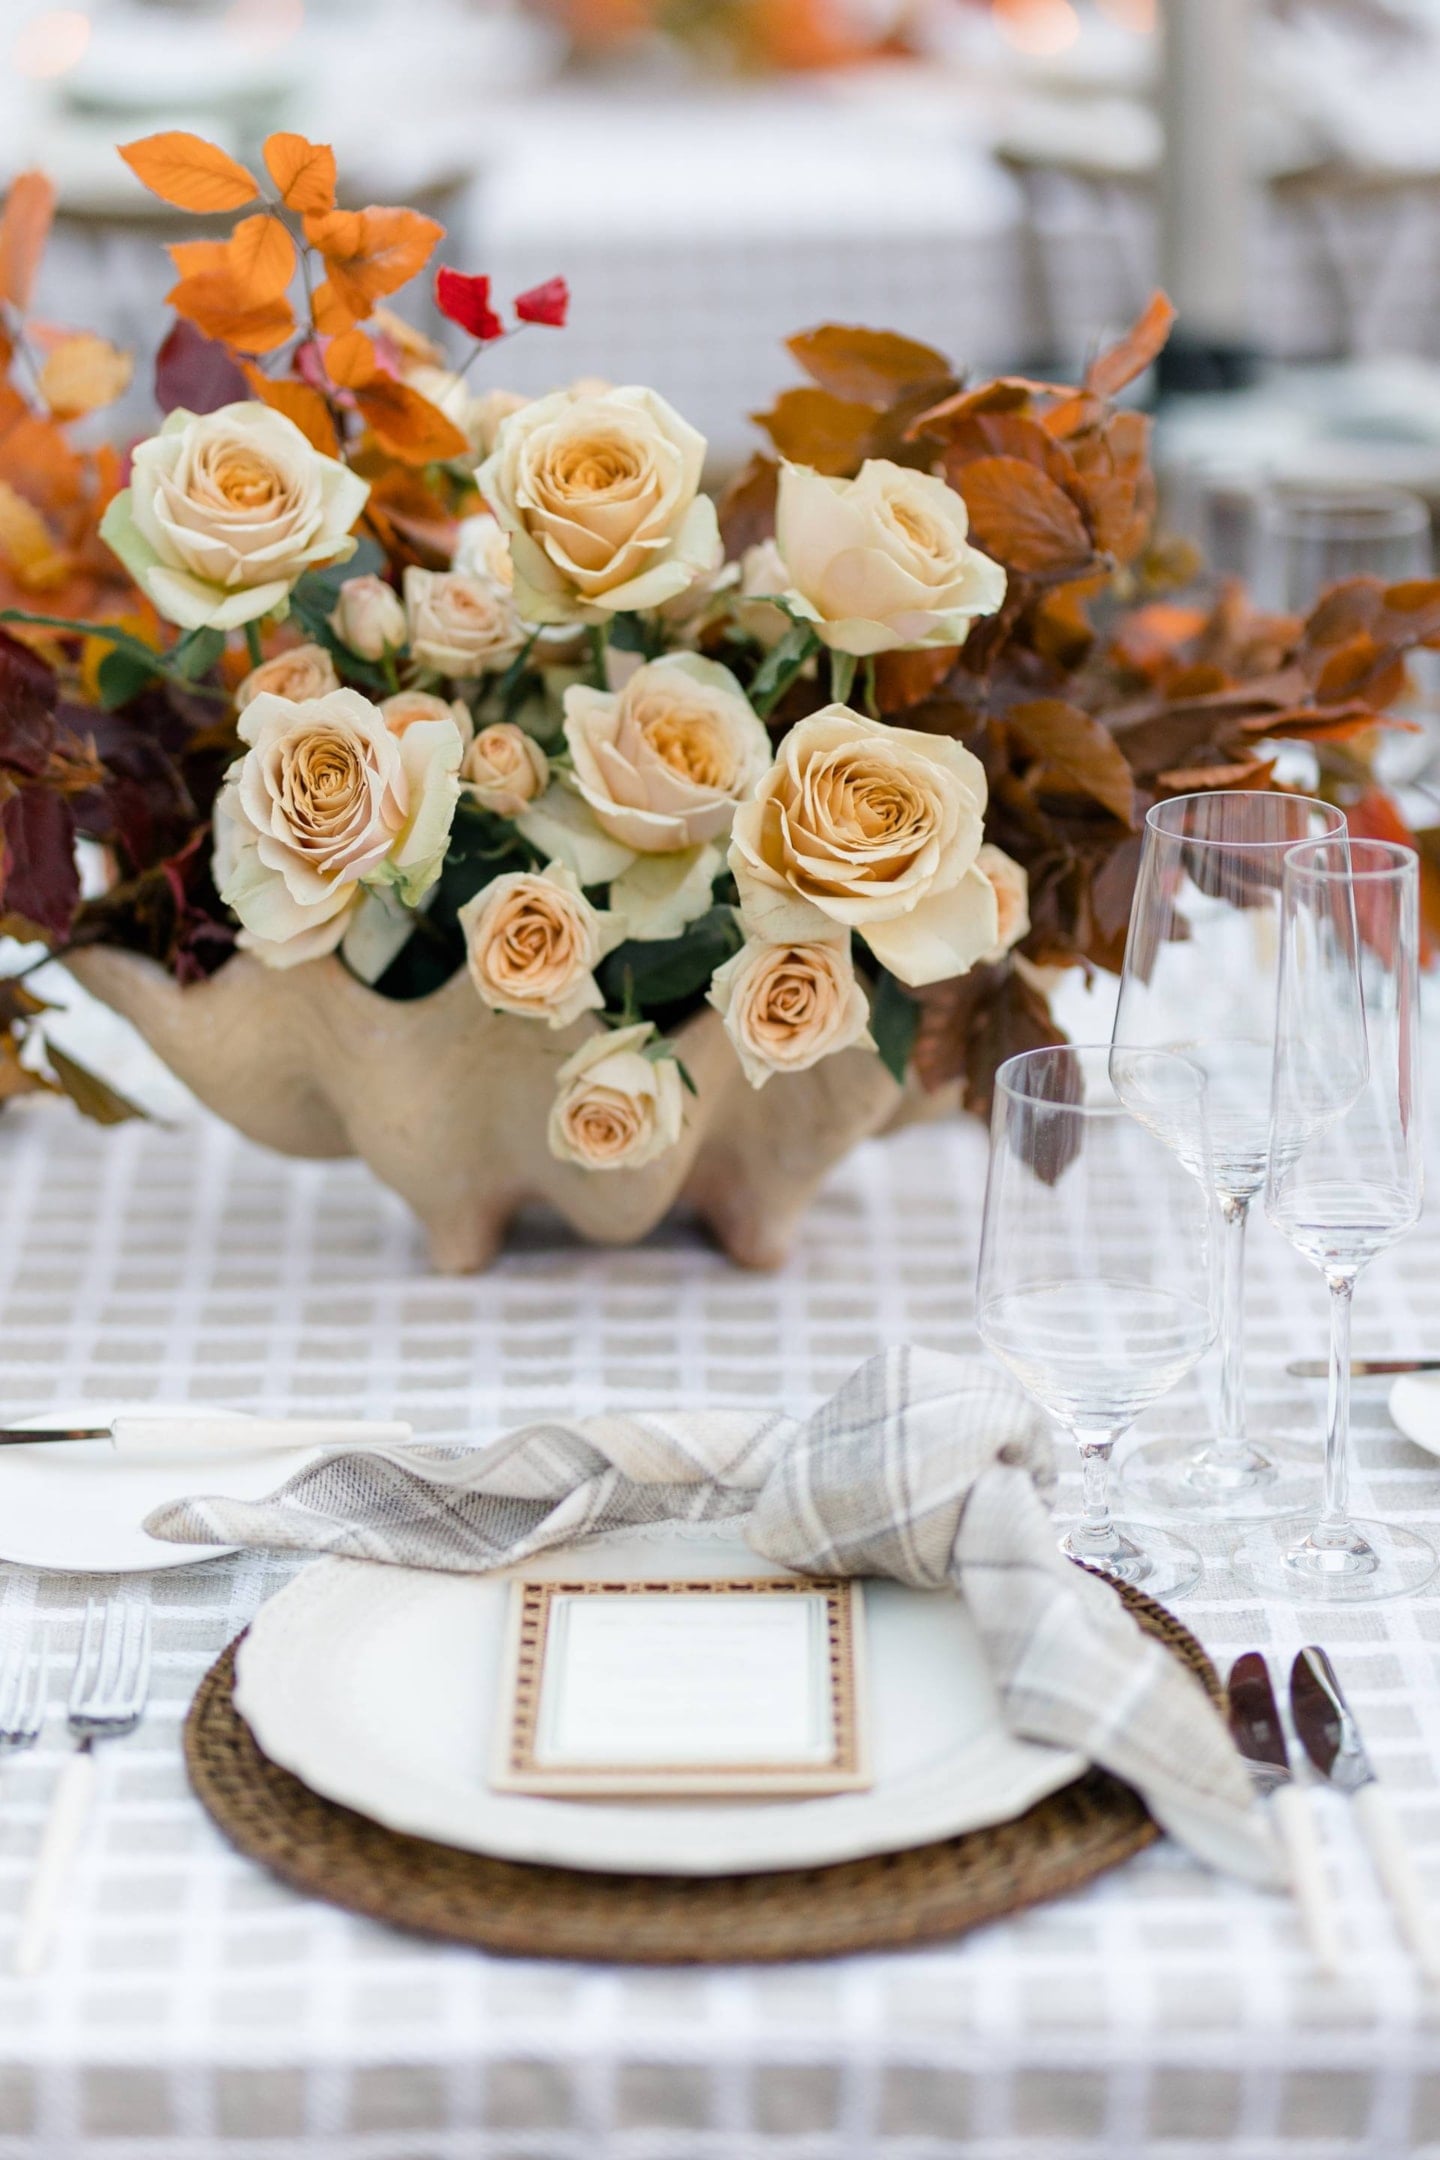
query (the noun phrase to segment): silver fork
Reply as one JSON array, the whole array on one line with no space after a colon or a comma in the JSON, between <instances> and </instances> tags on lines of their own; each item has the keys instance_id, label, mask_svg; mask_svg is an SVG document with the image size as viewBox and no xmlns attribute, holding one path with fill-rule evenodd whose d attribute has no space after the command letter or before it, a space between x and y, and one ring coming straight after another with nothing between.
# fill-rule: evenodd
<instances>
[{"instance_id":1,"label":"silver fork","mask_svg":"<svg viewBox=\"0 0 1440 2160\"><path fill-rule=\"evenodd\" d=\"M48 1631L42 1629L37 1646L33 1626L28 1623L18 1639L0 1652L0 1755L17 1753L34 1746L42 1729L46 1704L48 1664Z\"/></svg>"},{"instance_id":2,"label":"silver fork","mask_svg":"<svg viewBox=\"0 0 1440 2160\"><path fill-rule=\"evenodd\" d=\"M32 1976L44 1963L72 1861L87 1820L95 1783L94 1742L99 1739L122 1737L135 1729L143 1715L148 1694L151 1654L151 1626L149 1602L123 1595L103 1604L89 1602L67 1708L68 1725L77 1742L58 1779L22 1917L12 1968L19 1977Z\"/></svg>"}]
</instances>

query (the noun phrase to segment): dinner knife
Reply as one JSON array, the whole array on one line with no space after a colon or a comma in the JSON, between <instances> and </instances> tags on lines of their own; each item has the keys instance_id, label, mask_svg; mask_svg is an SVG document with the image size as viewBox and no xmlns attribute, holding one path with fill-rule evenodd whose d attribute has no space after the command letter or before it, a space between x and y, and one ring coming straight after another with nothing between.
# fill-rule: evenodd
<instances>
[{"instance_id":1,"label":"dinner knife","mask_svg":"<svg viewBox=\"0 0 1440 2160\"><path fill-rule=\"evenodd\" d=\"M1395 1376L1440 1371L1440 1358L1411 1358L1407 1359L1352 1359L1349 1370L1352 1378ZM1328 1378L1329 1364L1325 1359L1301 1359L1288 1362L1285 1369L1289 1377L1308 1379Z\"/></svg>"},{"instance_id":2,"label":"dinner knife","mask_svg":"<svg viewBox=\"0 0 1440 2160\"><path fill-rule=\"evenodd\" d=\"M1347 1703L1327 1652L1316 1644L1297 1652L1290 1672L1291 1711L1299 1738L1316 1769L1337 1789L1351 1795L1367 1847L1402 1934L1427 1980L1440 1983L1440 1949L1423 1882L1371 1763L1355 1718Z\"/></svg>"},{"instance_id":3,"label":"dinner knife","mask_svg":"<svg viewBox=\"0 0 1440 2160\"><path fill-rule=\"evenodd\" d=\"M1338 1976L1341 1959L1338 1929L1316 1822L1306 1797L1294 1782L1280 1713L1266 1661L1260 1652L1243 1654L1232 1667L1228 1686L1229 1728L1258 1793L1269 1802L1285 1849L1291 1884L1305 1932L1318 1967L1327 1975Z\"/></svg>"},{"instance_id":4,"label":"dinner knife","mask_svg":"<svg viewBox=\"0 0 1440 2160\"><path fill-rule=\"evenodd\" d=\"M205 1452L322 1449L373 1451L410 1444L414 1434L409 1423L315 1418L283 1419L207 1409L190 1414L154 1416L126 1414L88 1426L0 1428L0 1447L109 1440L119 1456L174 1459Z\"/></svg>"}]
</instances>

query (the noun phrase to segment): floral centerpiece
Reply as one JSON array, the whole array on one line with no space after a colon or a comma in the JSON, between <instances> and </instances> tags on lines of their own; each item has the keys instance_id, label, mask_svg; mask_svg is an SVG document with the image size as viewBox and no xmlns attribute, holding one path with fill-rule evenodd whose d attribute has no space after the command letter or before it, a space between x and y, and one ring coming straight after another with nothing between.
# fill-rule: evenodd
<instances>
[{"instance_id":1,"label":"floral centerpiece","mask_svg":"<svg viewBox=\"0 0 1440 2160\"><path fill-rule=\"evenodd\" d=\"M1001 1057L1057 1038L1046 996L1056 968L1119 964L1145 807L1171 792L1274 785L1277 738L1311 739L1362 824L1394 825L1363 756L1414 645L1440 639L1440 584L1340 586L1304 621L1256 616L1238 592L1177 602L1194 564L1155 537L1147 419L1115 401L1162 345L1172 313L1163 298L1072 387L1008 378L969 386L939 351L894 334L831 324L790 341L808 380L758 417L771 443L715 502L704 488L705 441L654 389L582 380L532 400L475 384L474 363L521 327L563 325L568 295L558 277L498 310L487 279L441 267L433 297L469 345L457 358L388 303L428 267L442 228L406 208L339 209L332 153L290 133L268 138L264 180L195 136L161 134L122 152L145 185L187 211L241 214L228 237L175 245L174 322L155 367L163 424L128 452L86 447L88 417L126 389L131 362L101 338L34 323L27 306L51 205L39 175L16 182L0 231L8 367L0 424L0 929L42 943L137 1021L186 1079L248 1131L301 1153L361 1152L426 1215L442 1263L477 1265L519 1202L539 1192L595 1236L634 1236L686 1193L743 1258L775 1258L793 1215L838 1153L931 1090L983 1107ZM44 1043L44 1009L17 977L0 986L0 1096L58 1084L102 1117L126 1113L113 1088Z\"/></svg>"}]
</instances>

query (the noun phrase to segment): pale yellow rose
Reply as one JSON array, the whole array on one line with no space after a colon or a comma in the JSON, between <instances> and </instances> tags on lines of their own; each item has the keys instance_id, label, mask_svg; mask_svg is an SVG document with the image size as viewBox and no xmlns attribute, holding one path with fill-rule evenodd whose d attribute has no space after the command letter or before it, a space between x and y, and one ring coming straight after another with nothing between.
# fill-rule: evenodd
<instances>
[{"instance_id":1,"label":"pale yellow rose","mask_svg":"<svg viewBox=\"0 0 1440 2160\"><path fill-rule=\"evenodd\" d=\"M675 597L720 563L722 553L714 505L699 492L706 442L657 393L638 386L579 395L562 391L530 403L503 421L492 453L477 475L481 491L510 537L519 611L529 622L601 622L616 612L654 609Z\"/></svg>"},{"instance_id":2,"label":"pale yellow rose","mask_svg":"<svg viewBox=\"0 0 1440 2160\"><path fill-rule=\"evenodd\" d=\"M392 735L401 736L418 723L446 720L456 728L463 748L471 743L474 733L474 721L468 708L460 698L448 701L431 693L411 690L393 693L380 702L379 709Z\"/></svg>"},{"instance_id":3,"label":"pale yellow rose","mask_svg":"<svg viewBox=\"0 0 1440 2160\"><path fill-rule=\"evenodd\" d=\"M374 662L404 647L407 637L406 615L400 597L386 581L373 573L346 580L341 584L336 608L329 617L329 626L341 643L360 657Z\"/></svg>"},{"instance_id":4,"label":"pale yellow rose","mask_svg":"<svg viewBox=\"0 0 1440 2160\"><path fill-rule=\"evenodd\" d=\"M290 966L336 948L366 888L384 888L406 906L414 906L435 881L443 861L458 793L459 735L449 718L415 725L397 739L376 707L354 690L342 689L299 704L265 692L251 702L237 723L247 753L231 767L216 803L215 879L222 898L244 925L238 942L273 966Z\"/></svg>"},{"instance_id":5,"label":"pale yellow rose","mask_svg":"<svg viewBox=\"0 0 1440 2160\"><path fill-rule=\"evenodd\" d=\"M774 763L752 798L736 811L729 859L750 934L775 942L810 941L837 924L858 930L877 959L902 982L914 987L965 972L991 949L999 932L995 887L975 863L983 837L986 779L980 761L955 741L866 719L834 704L797 723L782 740Z\"/></svg>"},{"instance_id":6,"label":"pale yellow rose","mask_svg":"<svg viewBox=\"0 0 1440 2160\"><path fill-rule=\"evenodd\" d=\"M513 722L497 722L481 729L468 749L460 771L463 790L481 807L505 818L515 817L547 789L549 774L548 760L535 739Z\"/></svg>"},{"instance_id":7,"label":"pale yellow rose","mask_svg":"<svg viewBox=\"0 0 1440 2160\"><path fill-rule=\"evenodd\" d=\"M452 572L435 572L411 565L404 572L404 597L409 627L411 656L416 662L454 679L467 679L507 666L525 644L525 631L510 600L487 580Z\"/></svg>"},{"instance_id":8,"label":"pale yellow rose","mask_svg":"<svg viewBox=\"0 0 1440 2160\"><path fill-rule=\"evenodd\" d=\"M280 652L250 671L242 680L235 693L236 711L242 711L260 694L270 694L293 702L320 698L341 686L329 652L321 646L307 643Z\"/></svg>"},{"instance_id":9,"label":"pale yellow rose","mask_svg":"<svg viewBox=\"0 0 1440 2160\"><path fill-rule=\"evenodd\" d=\"M452 570L463 575L488 581L498 592L508 595L513 594L514 572L508 537L496 518L490 512L481 512L462 520L458 526Z\"/></svg>"},{"instance_id":10,"label":"pale yellow rose","mask_svg":"<svg viewBox=\"0 0 1440 2160\"><path fill-rule=\"evenodd\" d=\"M565 737L572 757L575 783L602 829L623 844L643 853L666 853L698 845L728 832L737 802L749 793L770 763L770 739L734 677L726 668L692 654L678 654L638 667L618 693L601 692L580 683L565 691Z\"/></svg>"},{"instance_id":11,"label":"pale yellow rose","mask_svg":"<svg viewBox=\"0 0 1440 2160\"><path fill-rule=\"evenodd\" d=\"M786 593L792 582L774 539L754 544L745 550L740 559L738 590L731 603L737 626L751 636L767 650L773 649L791 629L791 618L773 601Z\"/></svg>"},{"instance_id":12,"label":"pale yellow rose","mask_svg":"<svg viewBox=\"0 0 1440 2160\"><path fill-rule=\"evenodd\" d=\"M963 643L974 619L996 613L1005 598L1006 578L1003 568L967 542L968 514L964 499L942 479L880 459L867 460L853 480L834 478L786 461L780 473L776 542L789 574L788 602L810 621L821 641L840 651L862 657L888 650Z\"/></svg>"},{"instance_id":13,"label":"pale yellow rose","mask_svg":"<svg viewBox=\"0 0 1440 2160\"><path fill-rule=\"evenodd\" d=\"M804 1071L824 1058L852 1045L874 1046L868 1030L868 1002L851 960L848 934L837 938L778 944L752 940L715 972L707 997L720 1013L748 1081L758 1090L776 1073Z\"/></svg>"},{"instance_id":14,"label":"pale yellow rose","mask_svg":"<svg viewBox=\"0 0 1440 2160\"><path fill-rule=\"evenodd\" d=\"M565 1027L585 1011L601 1009L604 1000L593 973L600 960L623 939L623 928L612 915L592 908L573 873L558 864L544 871L508 873L493 880L459 910L459 920L466 938L468 968L479 995L494 1010L543 1020L552 1028Z\"/></svg>"},{"instance_id":15,"label":"pale yellow rose","mask_svg":"<svg viewBox=\"0 0 1440 2160\"><path fill-rule=\"evenodd\" d=\"M560 1160L591 1170L638 1169L672 1149L681 1137L684 1113L683 1084L674 1058L644 1056L644 1047L655 1039L653 1027L647 1022L593 1036L560 1068L548 1129L549 1151Z\"/></svg>"},{"instance_id":16,"label":"pale yellow rose","mask_svg":"<svg viewBox=\"0 0 1440 2160\"><path fill-rule=\"evenodd\" d=\"M997 905L998 928L995 946L982 957L989 962L995 962L1027 935L1030 928L1028 905L1028 877L1025 868L992 843L986 843L977 851L976 866L987 878L994 889Z\"/></svg>"},{"instance_id":17,"label":"pale yellow rose","mask_svg":"<svg viewBox=\"0 0 1440 2160\"><path fill-rule=\"evenodd\" d=\"M294 423L261 402L241 402L198 416L177 408L160 431L133 452L130 485L113 499L102 520L101 533L163 617L185 628L236 628L277 608L303 573L312 566L346 560L355 550L351 529L368 499L369 485L342 463L318 453Z\"/></svg>"}]
</instances>

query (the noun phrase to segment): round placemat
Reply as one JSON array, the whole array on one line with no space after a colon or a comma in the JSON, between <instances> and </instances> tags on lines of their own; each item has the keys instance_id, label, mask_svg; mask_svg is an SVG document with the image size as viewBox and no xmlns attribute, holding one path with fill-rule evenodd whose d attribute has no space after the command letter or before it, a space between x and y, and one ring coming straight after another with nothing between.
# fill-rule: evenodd
<instances>
[{"instance_id":1,"label":"round placemat","mask_svg":"<svg viewBox=\"0 0 1440 2160\"><path fill-rule=\"evenodd\" d=\"M811 1869L706 1878L602 1874L493 1859L397 1832L320 1796L263 1754L233 1702L236 1640L203 1679L185 1726L185 1753L191 1783L210 1816L236 1847L299 1890L370 1918L503 1953L613 1962L668 1964L790 1960L901 1946L946 1937L1074 1889L1152 1843L1160 1832L1132 1790L1095 1769L1009 1822L900 1852ZM1144 1630L1160 1639L1219 1700L1217 1675L1198 1642L1165 1608L1123 1586L1120 1593Z\"/></svg>"}]
</instances>

